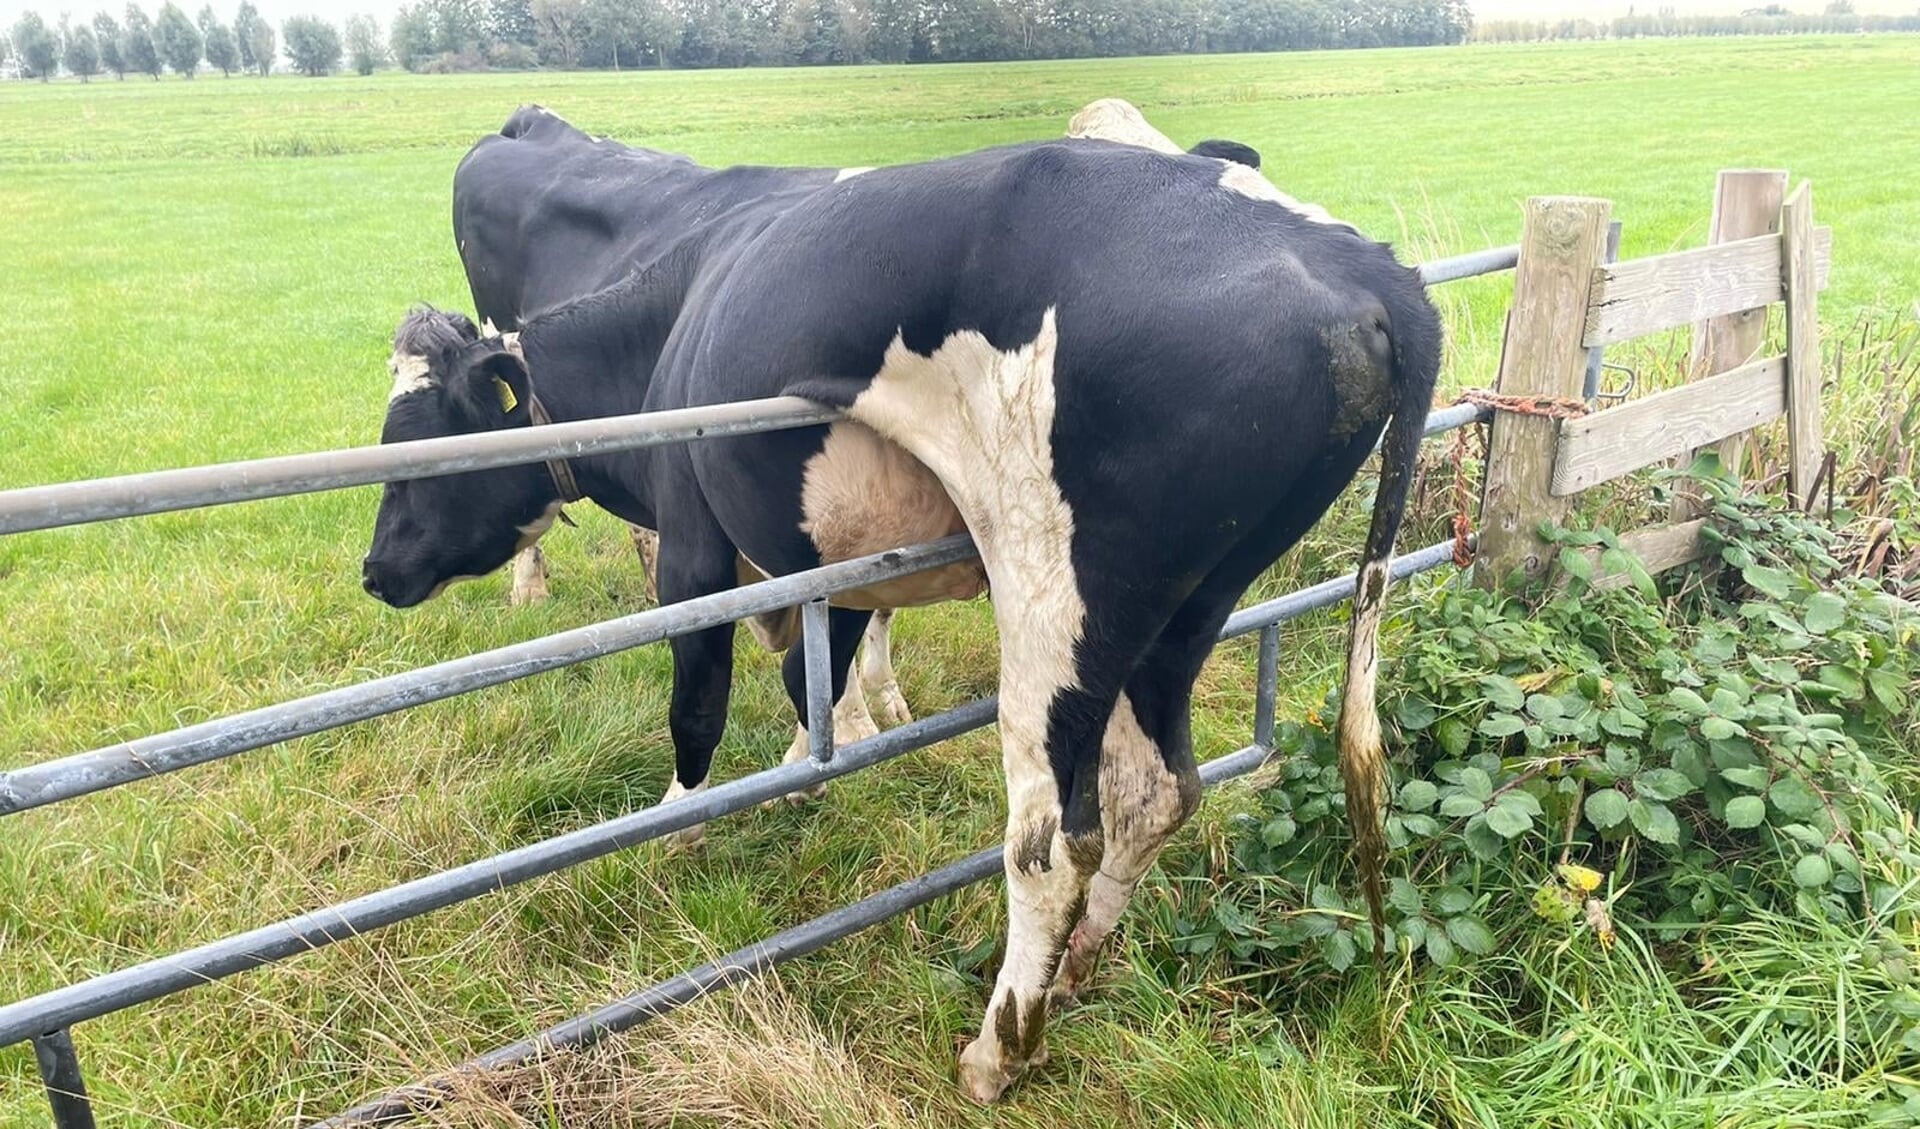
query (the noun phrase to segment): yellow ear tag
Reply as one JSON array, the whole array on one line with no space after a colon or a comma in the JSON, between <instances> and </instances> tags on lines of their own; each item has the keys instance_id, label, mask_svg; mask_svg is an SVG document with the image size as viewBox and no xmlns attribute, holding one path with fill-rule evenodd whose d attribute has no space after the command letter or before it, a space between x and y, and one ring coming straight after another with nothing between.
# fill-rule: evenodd
<instances>
[{"instance_id":1,"label":"yellow ear tag","mask_svg":"<svg viewBox=\"0 0 1920 1129\"><path fill-rule=\"evenodd\" d=\"M510 386L504 379L496 376L492 379L498 391L501 407L503 414L510 414L518 405L518 400Z\"/></svg>"}]
</instances>

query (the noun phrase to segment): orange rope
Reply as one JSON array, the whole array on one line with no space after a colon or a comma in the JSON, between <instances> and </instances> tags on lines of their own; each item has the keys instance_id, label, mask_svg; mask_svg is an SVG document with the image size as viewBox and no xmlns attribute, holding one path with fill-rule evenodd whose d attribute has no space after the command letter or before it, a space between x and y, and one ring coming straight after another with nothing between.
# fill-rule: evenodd
<instances>
[{"instance_id":1,"label":"orange rope","mask_svg":"<svg viewBox=\"0 0 1920 1129\"><path fill-rule=\"evenodd\" d=\"M1519 415L1553 419L1571 419L1583 417L1589 410L1585 401L1547 396L1504 394L1484 389L1471 389L1462 393L1454 402L1470 404ZM1465 470L1468 427L1456 428L1451 458L1453 464L1456 511L1453 519L1454 547L1453 559L1457 567L1465 568L1474 561L1474 551L1469 541L1473 531L1469 507L1470 499Z\"/></svg>"}]
</instances>

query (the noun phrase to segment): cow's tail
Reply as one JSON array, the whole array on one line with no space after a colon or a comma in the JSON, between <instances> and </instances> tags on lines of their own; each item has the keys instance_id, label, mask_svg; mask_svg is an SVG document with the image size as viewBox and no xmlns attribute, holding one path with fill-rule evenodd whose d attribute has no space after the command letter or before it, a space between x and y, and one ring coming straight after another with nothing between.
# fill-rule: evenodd
<instances>
[{"instance_id":1,"label":"cow's tail","mask_svg":"<svg viewBox=\"0 0 1920 1129\"><path fill-rule=\"evenodd\" d=\"M1372 921L1376 962L1384 956L1383 876L1386 848L1383 822L1387 785L1386 756L1376 702L1379 661L1378 640L1389 580L1389 561L1402 519L1440 361L1438 317L1421 295L1412 302L1392 304L1395 404L1380 452L1380 474L1369 532L1353 600L1346 680L1337 727L1338 758L1355 846L1355 857Z\"/></svg>"}]
</instances>

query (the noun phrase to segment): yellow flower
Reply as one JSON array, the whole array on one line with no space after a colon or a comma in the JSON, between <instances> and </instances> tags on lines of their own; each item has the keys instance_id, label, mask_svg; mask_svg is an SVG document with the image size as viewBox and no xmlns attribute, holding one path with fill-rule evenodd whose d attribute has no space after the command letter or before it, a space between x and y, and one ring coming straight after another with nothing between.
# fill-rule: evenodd
<instances>
[{"instance_id":1,"label":"yellow flower","mask_svg":"<svg viewBox=\"0 0 1920 1129\"><path fill-rule=\"evenodd\" d=\"M1583 895L1590 894L1598 888L1604 876L1597 871L1575 864L1560 864L1556 868L1558 874L1569 886Z\"/></svg>"}]
</instances>

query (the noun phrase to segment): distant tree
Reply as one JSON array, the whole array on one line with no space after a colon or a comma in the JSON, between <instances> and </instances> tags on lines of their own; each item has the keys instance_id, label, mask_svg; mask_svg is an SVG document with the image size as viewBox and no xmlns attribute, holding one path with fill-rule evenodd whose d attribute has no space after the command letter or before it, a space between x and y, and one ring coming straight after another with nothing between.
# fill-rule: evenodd
<instances>
[{"instance_id":1,"label":"distant tree","mask_svg":"<svg viewBox=\"0 0 1920 1129\"><path fill-rule=\"evenodd\" d=\"M161 59L154 40L152 22L136 4L128 4L120 42L120 53L129 72L147 74L157 81L162 71Z\"/></svg>"},{"instance_id":2,"label":"distant tree","mask_svg":"<svg viewBox=\"0 0 1920 1129\"><path fill-rule=\"evenodd\" d=\"M240 54L234 33L220 22L210 4L203 8L198 19L204 38L204 51L208 63L228 77L241 66Z\"/></svg>"},{"instance_id":3,"label":"distant tree","mask_svg":"<svg viewBox=\"0 0 1920 1129\"><path fill-rule=\"evenodd\" d=\"M69 72L81 78L83 82L90 81L91 76L100 72L101 62L97 39L89 26L83 24L67 32L63 61Z\"/></svg>"},{"instance_id":4,"label":"distant tree","mask_svg":"<svg viewBox=\"0 0 1920 1129\"><path fill-rule=\"evenodd\" d=\"M539 45L543 56L567 68L579 65L582 44L589 33L584 0L531 0L530 9L535 21Z\"/></svg>"},{"instance_id":5,"label":"distant tree","mask_svg":"<svg viewBox=\"0 0 1920 1129\"><path fill-rule=\"evenodd\" d=\"M276 37L272 26L259 15L251 0L243 0L238 9L235 21L235 35L242 68L254 70L263 77L271 73L275 53Z\"/></svg>"},{"instance_id":6,"label":"distant tree","mask_svg":"<svg viewBox=\"0 0 1920 1129\"><path fill-rule=\"evenodd\" d=\"M114 73L118 80L124 80L125 73L128 68L122 56L120 47L121 33L118 23L105 11L96 14L92 22L97 47L103 68Z\"/></svg>"},{"instance_id":7,"label":"distant tree","mask_svg":"<svg viewBox=\"0 0 1920 1129\"><path fill-rule=\"evenodd\" d=\"M10 35L4 32L0 32L0 66L1 68L12 55L12 51Z\"/></svg>"},{"instance_id":8,"label":"distant tree","mask_svg":"<svg viewBox=\"0 0 1920 1129\"><path fill-rule=\"evenodd\" d=\"M444 55L458 56L478 53L482 37L483 16L479 0L418 0L419 6L429 13L432 21L434 51Z\"/></svg>"},{"instance_id":9,"label":"distant tree","mask_svg":"<svg viewBox=\"0 0 1920 1129\"><path fill-rule=\"evenodd\" d=\"M432 17L420 7L404 4L394 14L389 33L390 52L396 64L409 71L414 71L433 54Z\"/></svg>"},{"instance_id":10,"label":"distant tree","mask_svg":"<svg viewBox=\"0 0 1920 1129\"><path fill-rule=\"evenodd\" d=\"M605 49L610 64L615 71L620 70L620 51L624 48L630 50L638 35L640 22L638 9L632 0L585 0L583 15L586 28L586 38L593 43L596 58L600 49Z\"/></svg>"},{"instance_id":11,"label":"distant tree","mask_svg":"<svg viewBox=\"0 0 1920 1129\"><path fill-rule=\"evenodd\" d=\"M10 36L13 51L20 63L22 78L37 78L44 82L49 81L57 70L60 47L59 40L37 12L27 11L13 25Z\"/></svg>"},{"instance_id":12,"label":"distant tree","mask_svg":"<svg viewBox=\"0 0 1920 1129\"><path fill-rule=\"evenodd\" d=\"M530 0L488 0L482 23L484 35L489 42L518 44L529 46L536 44L535 25Z\"/></svg>"},{"instance_id":13,"label":"distant tree","mask_svg":"<svg viewBox=\"0 0 1920 1129\"><path fill-rule=\"evenodd\" d=\"M194 78L203 54L203 41L200 31L177 5L168 0L161 9L154 28L155 44L161 56L173 70L184 78Z\"/></svg>"},{"instance_id":14,"label":"distant tree","mask_svg":"<svg viewBox=\"0 0 1920 1129\"><path fill-rule=\"evenodd\" d=\"M379 64L384 60L385 51L381 43L378 25L373 16L361 14L349 17L344 28L346 50L350 64L357 73L363 76L371 75Z\"/></svg>"},{"instance_id":15,"label":"distant tree","mask_svg":"<svg viewBox=\"0 0 1920 1129\"><path fill-rule=\"evenodd\" d=\"M1856 14L1855 6L1852 0L1829 0L1824 10L1825 14L1829 16L1852 16Z\"/></svg>"},{"instance_id":16,"label":"distant tree","mask_svg":"<svg viewBox=\"0 0 1920 1129\"><path fill-rule=\"evenodd\" d=\"M321 77L339 67L343 52L339 34L331 24L317 17L298 16L287 19L281 27L285 53L297 70L310 77Z\"/></svg>"}]
</instances>

